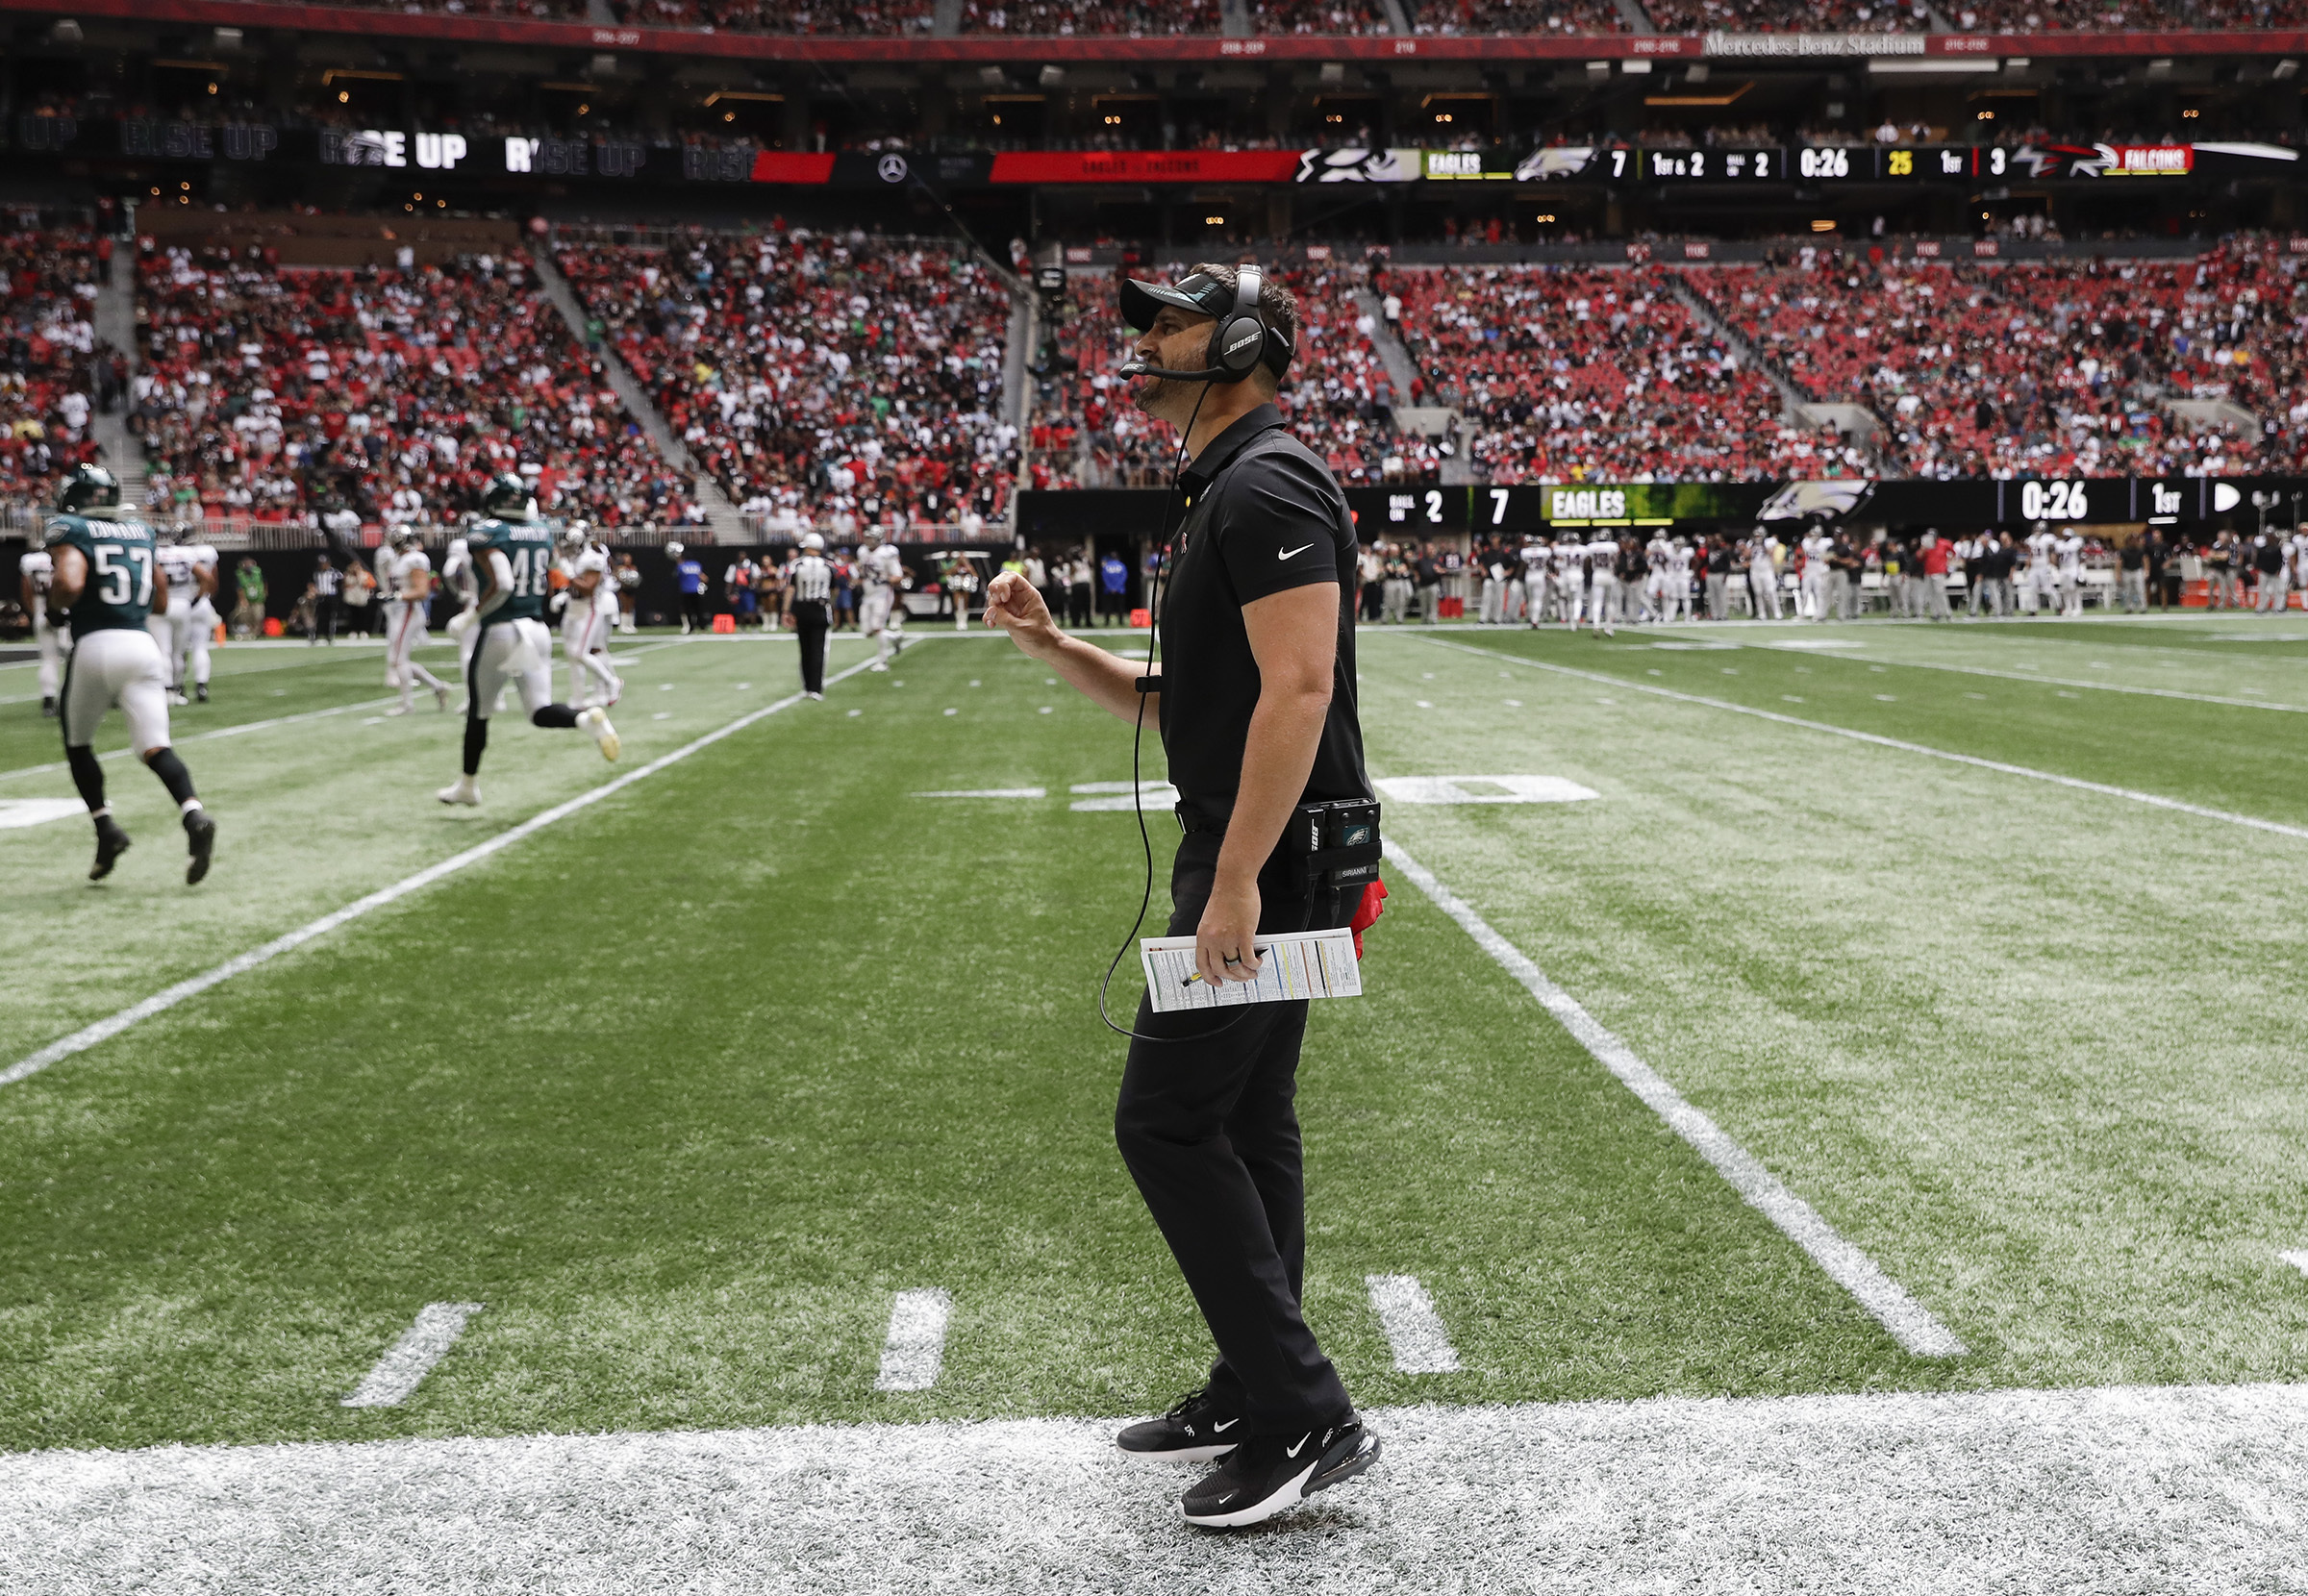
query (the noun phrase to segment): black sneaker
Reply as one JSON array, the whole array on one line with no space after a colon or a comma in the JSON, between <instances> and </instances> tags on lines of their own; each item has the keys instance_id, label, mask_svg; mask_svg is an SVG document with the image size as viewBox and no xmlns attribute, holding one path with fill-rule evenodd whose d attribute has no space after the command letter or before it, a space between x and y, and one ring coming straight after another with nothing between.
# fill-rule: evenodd
<instances>
[{"instance_id":1,"label":"black sneaker","mask_svg":"<svg viewBox=\"0 0 2308 1596\"><path fill-rule=\"evenodd\" d=\"M96 820L97 845L96 857L88 877L91 881L100 881L111 874L119 857L129 849L131 842L129 835L109 815Z\"/></svg>"},{"instance_id":2,"label":"black sneaker","mask_svg":"<svg viewBox=\"0 0 2308 1596\"><path fill-rule=\"evenodd\" d=\"M44 718L56 718L59 714L57 700L53 697L43 697L41 704L41 713Z\"/></svg>"},{"instance_id":3,"label":"black sneaker","mask_svg":"<svg viewBox=\"0 0 2308 1596\"><path fill-rule=\"evenodd\" d=\"M1118 1433L1116 1447L1130 1457L1153 1460L1207 1463L1226 1456L1237 1448L1236 1431L1242 1419L1215 1403L1207 1386L1184 1397L1161 1417L1130 1426Z\"/></svg>"},{"instance_id":4,"label":"black sneaker","mask_svg":"<svg viewBox=\"0 0 2308 1596\"><path fill-rule=\"evenodd\" d=\"M196 885L204 879L210 868L216 826L205 810L193 810L184 816L184 826L188 836L189 857L186 878L188 885Z\"/></svg>"},{"instance_id":5,"label":"black sneaker","mask_svg":"<svg viewBox=\"0 0 2308 1596\"><path fill-rule=\"evenodd\" d=\"M1182 1515L1188 1523L1210 1529L1241 1528L1267 1521L1315 1492L1364 1473L1377 1459L1382 1446L1358 1419L1350 1418L1343 1424L1292 1435L1255 1435L1238 1447L1226 1461L1181 1498Z\"/></svg>"},{"instance_id":6,"label":"black sneaker","mask_svg":"<svg viewBox=\"0 0 2308 1596\"><path fill-rule=\"evenodd\" d=\"M209 685L204 683L196 686L195 690L197 703L207 704L210 700L210 689Z\"/></svg>"}]
</instances>

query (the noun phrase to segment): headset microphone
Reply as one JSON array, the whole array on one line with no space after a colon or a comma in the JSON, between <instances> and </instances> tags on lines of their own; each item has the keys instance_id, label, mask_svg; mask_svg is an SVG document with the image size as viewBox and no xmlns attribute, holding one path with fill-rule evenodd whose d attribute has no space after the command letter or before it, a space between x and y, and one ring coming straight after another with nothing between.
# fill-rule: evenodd
<instances>
[{"instance_id":1,"label":"headset microphone","mask_svg":"<svg viewBox=\"0 0 2308 1596\"><path fill-rule=\"evenodd\" d=\"M1165 379L1188 381L1217 381L1229 376L1222 366L1194 371L1171 370L1153 367L1141 362L1133 361L1122 364L1118 369L1120 375L1127 377L1145 376Z\"/></svg>"}]
</instances>

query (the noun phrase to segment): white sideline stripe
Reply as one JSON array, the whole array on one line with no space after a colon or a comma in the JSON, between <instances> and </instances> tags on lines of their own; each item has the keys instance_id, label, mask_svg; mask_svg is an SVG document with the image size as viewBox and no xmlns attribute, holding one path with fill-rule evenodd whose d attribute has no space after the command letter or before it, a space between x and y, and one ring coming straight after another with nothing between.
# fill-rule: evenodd
<instances>
[{"instance_id":1,"label":"white sideline stripe","mask_svg":"<svg viewBox=\"0 0 2308 1596\"><path fill-rule=\"evenodd\" d=\"M2285 1251L2278 1254L2279 1259L2300 1270L2304 1274L2308 1274L2308 1251Z\"/></svg>"},{"instance_id":2,"label":"white sideline stripe","mask_svg":"<svg viewBox=\"0 0 2308 1596\"><path fill-rule=\"evenodd\" d=\"M546 810L490 838L157 993L50 1044L0 1072L0 1086L11 1085L94 1046L159 1013L364 915L430 885L762 720L805 700L798 692L752 711L604 785ZM864 670L870 661L863 661L827 679L830 686Z\"/></svg>"},{"instance_id":3,"label":"white sideline stripe","mask_svg":"<svg viewBox=\"0 0 2308 1596\"><path fill-rule=\"evenodd\" d=\"M1041 799L1047 796L1046 788L1040 786L1008 788L934 790L916 792L910 795L916 798L958 799Z\"/></svg>"},{"instance_id":4,"label":"white sideline stripe","mask_svg":"<svg viewBox=\"0 0 2308 1596\"><path fill-rule=\"evenodd\" d=\"M485 1308L481 1303L443 1303L426 1304L411 1326L381 1357L355 1390L340 1400L340 1406L348 1408L392 1407L402 1404L461 1337L468 1318Z\"/></svg>"},{"instance_id":5,"label":"white sideline stripe","mask_svg":"<svg viewBox=\"0 0 2308 1596\"><path fill-rule=\"evenodd\" d=\"M1869 660L1851 658L1851 663L1880 663L1888 667L1924 669L2022 682L2281 712L2308 713L2308 706L2216 695L2145 686L2078 679L2055 678L2032 672L1936 661L1905 661L1877 656ZM1767 647L1789 648L1792 644L1766 645Z\"/></svg>"},{"instance_id":6,"label":"white sideline stripe","mask_svg":"<svg viewBox=\"0 0 2308 1596\"><path fill-rule=\"evenodd\" d=\"M934 1387L941 1371L943 1351L952 1304L950 1294L940 1287L898 1291L892 1304L875 1388L882 1391L917 1391Z\"/></svg>"},{"instance_id":7,"label":"white sideline stripe","mask_svg":"<svg viewBox=\"0 0 2308 1596\"><path fill-rule=\"evenodd\" d=\"M977 1596L1322 1589L1358 1567L1391 1589L1623 1596L1630 1592L2297 1591L2299 1502L2308 1489L2308 1385L2244 1385L1621 1401L1366 1409L1387 1451L1378 1467L1268 1534L1205 1537L1181 1530L1174 1494L1191 1476L1149 1471L1116 1452L1112 1417L67 1450L0 1455L0 1584L18 1591L553 1592L555 1596L628 1596L636 1590L810 1592L829 1596L966 1590Z\"/></svg>"},{"instance_id":8,"label":"white sideline stripe","mask_svg":"<svg viewBox=\"0 0 2308 1596\"><path fill-rule=\"evenodd\" d=\"M1415 1276L1371 1274L1365 1278L1370 1303L1389 1340L1397 1372L1413 1374L1460 1373L1462 1364L1430 1297Z\"/></svg>"},{"instance_id":9,"label":"white sideline stripe","mask_svg":"<svg viewBox=\"0 0 2308 1596\"><path fill-rule=\"evenodd\" d=\"M1869 744L2096 794L2308 841L2308 828L2214 809L2169 797L1969 755L1704 696L1634 682L1627 679L1429 637L1420 640L1443 647L1691 704L1718 709L1797 728L1823 733Z\"/></svg>"},{"instance_id":10,"label":"white sideline stripe","mask_svg":"<svg viewBox=\"0 0 2308 1596\"><path fill-rule=\"evenodd\" d=\"M1603 1064L1700 1155L1748 1202L1800 1247L1906 1348L1918 1357L1964 1357L1966 1345L1803 1200L1792 1192L1747 1152L1592 1015L1394 841L1384 841L1385 856L1541 1003L1598 1062Z\"/></svg>"}]
</instances>

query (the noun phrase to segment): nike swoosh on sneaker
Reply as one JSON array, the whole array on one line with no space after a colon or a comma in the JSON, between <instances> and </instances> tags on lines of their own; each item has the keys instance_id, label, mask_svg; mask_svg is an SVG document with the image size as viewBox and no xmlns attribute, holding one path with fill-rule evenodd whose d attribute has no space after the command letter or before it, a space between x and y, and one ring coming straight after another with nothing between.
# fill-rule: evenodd
<instances>
[{"instance_id":1,"label":"nike swoosh on sneaker","mask_svg":"<svg viewBox=\"0 0 2308 1596\"><path fill-rule=\"evenodd\" d=\"M1218 1422L1213 1422L1212 1429L1214 1434L1221 1433L1241 1422L1239 1418Z\"/></svg>"},{"instance_id":2,"label":"nike swoosh on sneaker","mask_svg":"<svg viewBox=\"0 0 2308 1596\"><path fill-rule=\"evenodd\" d=\"M1311 1434L1302 1436L1299 1442L1286 1450L1286 1456L1294 1459L1312 1437Z\"/></svg>"},{"instance_id":3,"label":"nike swoosh on sneaker","mask_svg":"<svg viewBox=\"0 0 2308 1596\"><path fill-rule=\"evenodd\" d=\"M1277 555L1278 561L1287 560L1315 546L1314 542L1310 542L1295 549L1280 550Z\"/></svg>"}]
</instances>

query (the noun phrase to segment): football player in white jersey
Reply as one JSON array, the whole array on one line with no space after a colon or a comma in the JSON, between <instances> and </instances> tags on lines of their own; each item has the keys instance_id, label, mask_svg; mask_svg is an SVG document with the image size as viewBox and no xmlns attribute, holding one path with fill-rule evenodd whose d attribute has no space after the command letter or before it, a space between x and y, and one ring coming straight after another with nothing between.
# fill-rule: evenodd
<instances>
[{"instance_id":1,"label":"football player in white jersey","mask_svg":"<svg viewBox=\"0 0 2308 1596\"><path fill-rule=\"evenodd\" d=\"M172 706L188 703L184 691L187 658L190 650L195 598L204 596L189 533L180 528L155 548L156 566L167 578L167 598L164 610L153 611L146 616L146 628L161 650L168 677L167 699ZM204 574L211 588L214 583L213 565Z\"/></svg>"},{"instance_id":2,"label":"football player in white jersey","mask_svg":"<svg viewBox=\"0 0 2308 1596\"><path fill-rule=\"evenodd\" d=\"M45 548L30 548L19 560L20 603L32 622L38 657L38 675L43 716L54 717L58 712L58 700L63 657L69 646L68 628L54 623L47 608L54 578L54 558Z\"/></svg>"},{"instance_id":3,"label":"football player in white jersey","mask_svg":"<svg viewBox=\"0 0 2308 1596\"><path fill-rule=\"evenodd\" d=\"M1588 611L1591 631L1613 636L1613 615L1619 597L1617 565L1619 550L1616 540L1597 536L1584 549L1588 571Z\"/></svg>"},{"instance_id":4,"label":"football player in white jersey","mask_svg":"<svg viewBox=\"0 0 2308 1596\"><path fill-rule=\"evenodd\" d=\"M1520 549L1521 580L1524 590L1526 622L1535 630L1544 623L1546 609L1552 550L1546 542L1534 536Z\"/></svg>"},{"instance_id":5,"label":"football player in white jersey","mask_svg":"<svg viewBox=\"0 0 2308 1596\"><path fill-rule=\"evenodd\" d=\"M1646 567L1643 596L1643 605L1645 618L1654 621L1667 619L1668 599L1668 591L1671 546L1664 529L1655 531L1644 551Z\"/></svg>"},{"instance_id":6,"label":"football player in white jersey","mask_svg":"<svg viewBox=\"0 0 2308 1596\"><path fill-rule=\"evenodd\" d=\"M2055 570L2055 556L2059 539L2045 525L2039 523L2026 538L2027 560L2020 589L2020 607L2023 613L2033 616L2046 601L2056 604L2058 597Z\"/></svg>"},{"instance_id":7,"label":"football player in white jersey","mask_svg":"<svg viewBox=\"0 0 2308 1596\"><path fill-rule=\"evenodd\" d=\"M622 684L608 662L607 641L615 614L615 590L610 575L611 561L608 548L593 539L590 523L577 520L564 529L559 539L559 555L568 581L562 593L564 603L559 627L570 677L569 703L585 709L597 700L605 707L614 707L621 695Z\"/></svg>"},{"instance_id":8,"label":"football player in white jersey","mask_svg":"<svg viewBox=\"0 0 2308 1596\"><path fill-rule=\"evenodd\" d=\"M1669 543L1666 595L1666 620L1689 622L1693 617L1693 554L1689 544L1678 538Z\"/></svg>"},{"instance_id":9,"label":"football player in white jersey","mask_svg":"<svg viewBox=\"0 0 2308 1596\"><path fill-rule=\"evenodd\" d=\"M1778 621L1784 618L1776 555L1778 546L1775 539L1759 528L1748 545L1749 578L1751 590L1758 608L1756 617Z\"/></svg>"},{"instance_id":10,"label":"football player in white jersey","mask_svg":"<svg viewBox=\"0 0 2308 1596\"><path fill-rule=\"evenodd\" d=\"M1583 540L1571 536L1557 536L1550 548L1549 570L1549 592L1555 615L1567 626L1575 628L1584 611L1587 577Z\"/></svg>"},{"instance_id":11,"label":"football player in white jersey","mask_svg":"<svg viewBox=\"0 0 2308 1596\"><path fill-rule=\"evenodd\" d=\"M865 589L860 608L860 630L877 640L877 657L868 669L886 672L889 661L903 649L901 594L908 579L898 550L887 540L881 528L869 526L864 534L865 547L858 563L858 574Z\"/></svg>"},{"instance_id":12,"label":"football player in white jersey","mask_svg":"<svg viewBox=\"0 0 2308 1596\"><path fill-rule=\"evenodd\" d=\"M179 676L188 674L198 702L210 701L211 649L220 619L213 601L220 585L220 561L216 549L193 535L188 544L196 585L187 636L188 668Z\"/></svg>"},{"instance_id":13,"label":"football player in white jersey","mask_svg":"<svg viewBox=\"0 0 2308 1596\"><path fill-rule=\"evenodd\" d=\"M384 590L389 596L385 606L387 655L386 686L399 692L399 703L387 713L398 716L413 711L414 686L420 682L434 694L438 710L448 710L449 686L414 661L414 654L427 639L433 579L430 560L415 531L404 527L391 534L387 554L378 561Z\"/></svg>"},{"instance_id":14,"label":"football player in white jersey","mask_svg":"<svg viewBox=\"0 0 2308 1596\"><path fill-rule=\"evenodd\" d=\"M1800 578L1801 607L1808 618L1816 622L1823 622L1830 618L1828 597L1830 560L1834 542L1823 525L1815 523L1799 544L1803 563Z\"/></svg>"},{"instance_id":15,"label":"football player in white jersey","mask_svg":"<svg viewBox=\"0 0 2308 1596\"><path fill-rule=\"evenodd\" d=\"M2086 541L2079 529L2071 526L2054 542L2062 617L2080 618L2083 612L2082 586L2083 559Z\"/></svg>"},{"instance_id":16,"label":"football player in white jersey","mask_svg":"<svg viewBox=\"0 0 2308 1596\"><path fill-rule=\"evenodd\" d=\"M467 537L460 536L449 540L445 548L439 581L458 603L460 614L472 611L478 605L478 583ZM447 629L458 643L460 679L470 684L469 661L478 639L478 629L468 624L460 627L453 618Z\"/></svg>"}]
</instances>

